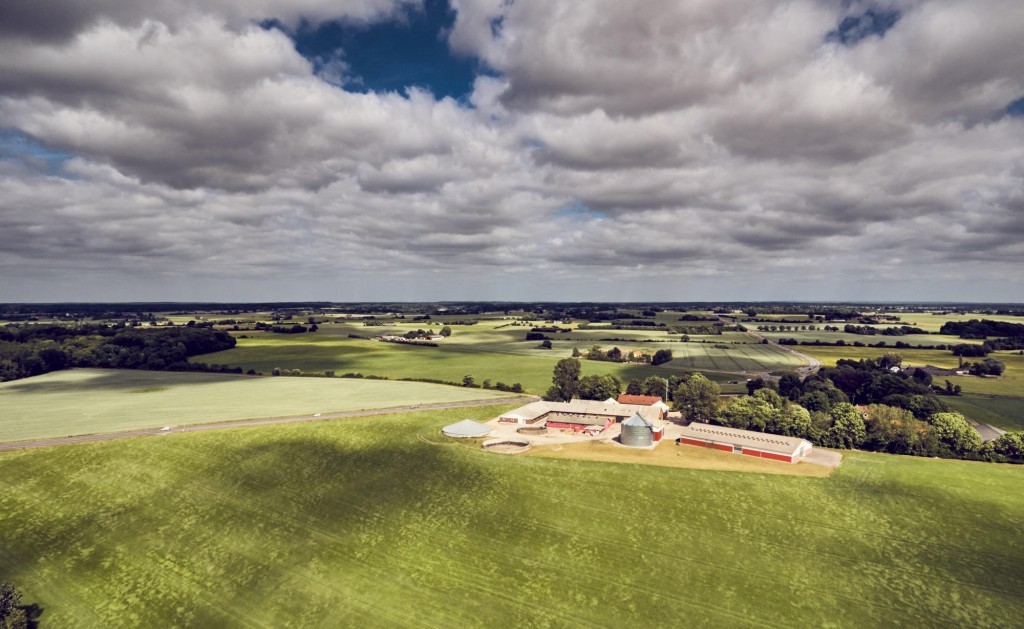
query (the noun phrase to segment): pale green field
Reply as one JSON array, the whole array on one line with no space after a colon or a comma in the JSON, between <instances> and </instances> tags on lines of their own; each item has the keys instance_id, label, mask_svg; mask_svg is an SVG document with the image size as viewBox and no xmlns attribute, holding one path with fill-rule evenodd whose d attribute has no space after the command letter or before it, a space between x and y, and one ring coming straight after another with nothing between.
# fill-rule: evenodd
<instances>
[{"instance_id":1,"label":"pale green field","mask_svg":"<svg viewBox=\"0 0 1024 629\"><path fill-rule=\"evenodd\" d=\"M31 378L0 384L0 442L88 434L177 425L394 407L401 406L503 398L509 395L500 392L422 383L329 378L283 377L256 377L216 374L87 369L54 372Z\"/></svg>"},{"instance_id":2,"label":"pale green field","mask_svg":"<svg viewBox=\"0 0 1024 629\"><path fill-rule=\"evenodd\" d=\"M931 332L937 332L943 324L949 321L968 321L972 319L986 319L996 321L1024 324L1024 317L1018 317L1003 315L992 315L976 313L960 314L909 313L908 313L901 315L901 321L898 325L909 325L921 328Z\"/></svg>"},{"instance_id":3,"label":"pale green field","mask_svg":"<svg viewBox=\"0 0 1024 629\"><path fill-rule=\"evenodd\" d=\"M955 382L961 385L965 392L1010 397L1019 397L1024 398L1024 357L1016 352L996 352L989 355L1007 365L1002 378L990 378L966 377L958 378ZM976 362L981 359L971 358L966 360Z\"/></svg>"}]
</instances>

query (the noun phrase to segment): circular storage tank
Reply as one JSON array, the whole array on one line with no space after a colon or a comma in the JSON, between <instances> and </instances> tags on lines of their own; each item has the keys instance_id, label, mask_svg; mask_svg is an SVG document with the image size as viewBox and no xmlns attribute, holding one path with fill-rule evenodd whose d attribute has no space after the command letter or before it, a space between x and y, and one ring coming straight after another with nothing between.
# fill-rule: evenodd
<instances>
[{"instance_id":1,"label":"circular storage tank","mask_svg":"<svg viewBox=\"0 0 1024 629\"><path fill-rule=\"evenodd\" d=\"M622 445L633 447L648 447L654 445L654 425L637 414L621 423L621 428L620 441Z\"/></svg>"}]
</instances>

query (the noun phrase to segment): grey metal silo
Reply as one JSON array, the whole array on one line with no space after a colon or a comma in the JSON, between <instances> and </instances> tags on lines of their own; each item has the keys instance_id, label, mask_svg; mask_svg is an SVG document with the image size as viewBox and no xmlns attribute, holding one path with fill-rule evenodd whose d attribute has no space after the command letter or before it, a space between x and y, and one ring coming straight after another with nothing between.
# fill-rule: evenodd
<instances>
[{"instance_id":1,"label":"grey metal silo","mask_svg":"<svg viewBox=\"0 0 1024 629\"><path fill-rule=\"evenodd\" d=\"M642 417L638 413L621 423L621 428L620 441L622 445L634 447L647 447L653 445L654 439L653 440L654 427L652 423Z\"/></svg>"}]
</instances>

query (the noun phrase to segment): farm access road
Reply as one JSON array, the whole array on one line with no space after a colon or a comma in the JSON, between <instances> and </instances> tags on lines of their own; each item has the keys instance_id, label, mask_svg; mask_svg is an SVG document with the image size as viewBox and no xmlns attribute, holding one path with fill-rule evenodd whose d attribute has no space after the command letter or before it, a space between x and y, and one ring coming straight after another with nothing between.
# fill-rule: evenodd
<instances>
[{"instance_id":1,"label":"farm access road","mask_svg":"<svg viewBox=\"0 0 1024 629\"><path fill-rule=\"evenodd\" d=\"M434 410L488 406L507 403L526 403L539 400L538 396L517 396L519 397L497 398L449 403L437 403L352 411L283 417L239 420L211 423L192 424L175 427L169 430L151 428L128 431L0 443L0 452L66 445L108 441L128 438L243 427L247 427L315 421L389 414L409 411Z\"/></svg>"}]
</instances>

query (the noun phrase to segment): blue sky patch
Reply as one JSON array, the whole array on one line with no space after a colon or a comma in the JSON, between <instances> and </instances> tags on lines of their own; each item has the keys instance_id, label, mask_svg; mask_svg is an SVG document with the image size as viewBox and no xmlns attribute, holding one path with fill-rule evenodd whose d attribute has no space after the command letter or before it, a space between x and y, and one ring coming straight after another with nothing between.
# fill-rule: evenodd
<instances>
[{"instance_id":1,"label":"blue sky patch","mask_svg":"<svg viewBox=\"0 0 1024 629\"><path fill-rule=\"evenodd\" d=\"M606 214L591 208L579 200L576 200L553 213L553 216L560 218L567 218L576 221L591 221L605 218Z\"/></svg>"},{"instance_id":2,"label":"blue sky patch","mask_svg":"<svg viewBox=\"0 0 1024 629\"><path fill-rule=\"evenodd\" d=\"M901 17L901 13L897 10L870 9L859 15L851 15L844 17L835 30L829 32L826 36L826 41L839 43L846 46L853 46L862 40L871 36L877 36L881 37L897 23Z\"/></svg>"},{"instance_id":3,"label":"blue sky patch","mask_svg":"<svg viewBox=\"0 0 1024 629\"><path fill-rule=\"evenodd\" d=\"M409 8L401 18L367 25L344 22L331 22L315 28L306 26L291 34L297 51L312 62L319 75L349 91L360 92L403 92L406 87L419 87L430 91L438 98L448 96L458 99L469 94L479 70L479 60L451 54L445 35L454 23L455 15L447 0L425 0L423 10ZM278 26L271 21L266 27Z\"/></svg>"},{"instance_id":4,"label":"blue sky patch","mask_svg":"<svg viewBox=\"0 0 1024 629\"><path fill-rule=\"evenodd\" d=\"M1010 103L1006 108L1006 113L1011 116L1020 117L1024 117L1024 96Z\"/></svg>"},{"instance_id":5,"label":"blue sky patch","mask_svg":"<svg viewBox=\"0 0 1024 629\"><path fill-rule=\"evenodd\" d=\"M51 175L62 175L63 166L66 161L74 157L73 153L50 149L31 136L20 131L12 129L0 129L0 160L22 164L35 171Z\"/></svg>"}]
</instances>

